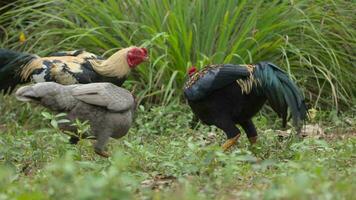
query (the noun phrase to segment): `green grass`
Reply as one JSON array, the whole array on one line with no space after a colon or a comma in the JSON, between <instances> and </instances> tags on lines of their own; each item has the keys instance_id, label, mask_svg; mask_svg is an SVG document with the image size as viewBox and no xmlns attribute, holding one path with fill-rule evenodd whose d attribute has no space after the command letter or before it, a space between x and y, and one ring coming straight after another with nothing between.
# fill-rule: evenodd
<instances>
[{"instance_id":1,"label":"green grass","mask_svg":"<svg viewBox=\"0 0 356 200\"><path fill-rule=\"evenodd\" d=\"M353 1L338 0L316 1L263 1L231 0L227 1L201 0L149 0L145 1L123 0L76 0L72 1L60 0L42 0L38 1L26 1L0 17L0 22L7 30L4 46L40 54L44 54L58 50L84 48L99 54L108 55L118 48L134 44L150 48L151 64L140 66L126 87L136 86L140 98L147 102L165 105L181 96L181 90L185 77L187 67L193 64L201 67L209 63L251 63L268 60L282 66L303 89L308 101L315 108L332 108L336 110L346 109L355 103L356 83L353 77L355 73L355 21L354 12L356 5ZM17 38L21 30L29 37L27 43L20 45Z\"/></svg>"},{"instance_id":2,"label":"green grass","mask_svg":"<svg viewBox=\"0 0 356 200\"><path fill-rule=\"evenodd\" d=\"M108 159L101 158L93 152L91 140L82 140L76 146L68 144L68 137L50 125L49 114L42 115L43 108L17 102L13 97L0 95L0 199L185 199L353 199L356 188L356 151L355 80L355 31L354 2L341 0L313 1L261 1L165 0L159 1L109 0L105 1L93 0L52 0L20 1L9 10L0 9L0 46L44 55L57 50L83 48L98 54L109 55L118 48L133 44L148 47L150 51L151 63L140 66L125 85L128 89L135 87L141 104L138 109L134 125L127 136L119 140L111 140L108 146L112 156ZM201 67L206 64L223 62L242 63L257 62L261 60L269 60L283 67L303 89L316 114L311 112L310 123L320 123L327 135L320 139L310 137L300 140L292 137L279 140L278 131L281 123L272 116L258 115L255 119L260 137L258 144L252 148L244 135L232 151L224 153L220 147L225 139L223 132L215 128L199 124L193 130L189 125L192 115L187 105L181 103L181 90L187 67L193 64ZM18 37L21 31L28 37L24 44L19 44ZM348 112L340 113L341 108Z\"/></svg>"},{"instance_id":3,"label":"green grass","mask_svg":"<svg viewBox=\"0 0 356 200\"><path fill-rule=\"evenodd\" d=\"M279 140L276 131L270 129L281 126L260 115L255 118L261 138L255 147L249 146L246 137L242 137L239 144L231 152L223 153L219 145L226 139L219 129L199 124L194 130L188 126L192 116L186 105L154 106L150 108L139 107L135 123L128 135L119 140L110 140L109 151L112 155L108 160L94 154L91 140L81 140L77 146L68 144L68 137L52 128L40 112L46 112L43 108L18 103L14 98L0 96L0 102L0 175L0 199L149 199L352 199L356 185L355 157L356 149L355 127L356 123L355 116L349 115L328 122L326 116L336 116L323 112L318 113L313 119L317 122L323 119L326 135L323 139L307 138L301 141L291 138Z\"/></svg>"}]
</instances>

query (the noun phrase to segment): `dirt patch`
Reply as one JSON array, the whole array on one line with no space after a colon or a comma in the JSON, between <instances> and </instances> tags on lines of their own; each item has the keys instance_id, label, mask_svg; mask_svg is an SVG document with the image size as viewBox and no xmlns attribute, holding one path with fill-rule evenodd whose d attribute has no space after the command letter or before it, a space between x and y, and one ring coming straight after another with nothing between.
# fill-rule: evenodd
<instances>
[{"instance_id":1,"label":"dirt patch","mask_svg":"<svg viewBox=\"0 0 356 200\"><path fill-rule=\"evenodd\" d=\"M0 124L0 131L6 131L6 124Z\"/></svg>"},{"instance_id":2,"label":"dirt patch","mask_svg":"<svg viewBox=\"0 0 356 200\"><path fill-rule=\"evenodd\" d=\"M352 127L344 128L337 128L329 129L318 124L310 124L303 126L303 127L301 131L301 136L304 138L324 139L327 140L342 140L344 139L356 137L356 129ZM282 138L289 137L292 133L292 129L287 129L289 130L277 130L278 136Z\"/></svg>"},{"instance_id":3,"label":"dirt patch","mask_svg":"<svg viewBox=\"0 0 356 200\"><path fill-rule=\"evenodd\" d=\"M324 140L325 139L330 141L331 140L343 140L351 138L356 138L356 131L347 131L343 132L334 132L325 134Z\"/></svg>"},{"instance_id":4,"label":"dirt patch","mask_svg":"<svg viewBox=\"0 0 356 200\"><path fill-rule=\"evenodd\" d=\"M160 190L164 188L169 187L175 183L177 178L173 176L167 175L158 175L152 178L153 179L148 179L141 182L141 185L146 188L150 188L153 190Z\"/></svg>"}]
</instances>

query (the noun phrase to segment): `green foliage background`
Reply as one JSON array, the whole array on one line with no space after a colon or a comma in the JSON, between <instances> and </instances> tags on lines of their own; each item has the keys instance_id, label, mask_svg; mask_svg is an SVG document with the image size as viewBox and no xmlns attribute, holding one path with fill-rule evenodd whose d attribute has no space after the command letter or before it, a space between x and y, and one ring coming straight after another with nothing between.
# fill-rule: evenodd
<instances>
[{"instance_id":1,"label":"green foliage background","mask_svg":"<svg viewBox=\"0 0 356 200\"><path fill-rule=\"evenodd\" d=\"M355 49L356 5L355 1L339 0L260 1L246 0L144 0L18 0L0 9L0 46L42 55L61 50L85 49L94 53L108 56L119 48L134 45L149 47L151 61L138 67L124 86L130 89L135 88L141 102L134 125L127 136L119 140L110 141L109 150L113 155L107 160L94 154L90 140L81 140L77 146L68 144L68 138L55 127L60 120L41 107L20 103L10 96L0 94L0 199L205 199L352 199L356 188L356 173L355 106L356 82ZM279 139L276 129L280 127L280 122L261 114L254 118L260 137L258 144L250 147L245 136L231 152L224 153L219 146L226 138L219 129L199 124L193 129L189 126L192 116L188 107L182 103L182 87L187 69L191 64L200 67L210 63L254 63L263 60L271 61L283 67L303 90L309 104L318 110L310 122L321 124L326 133L321 139L310 137L301 141L291 137ZM25 33L27 41L23 44L18 41L21 32ZM85 131L85 124L80 124L79 131ZM339 110L347 111L340 116Z\"/></svg>"},{"instance_id":2,"label":"green foliage background","mask_svg":"<svg viewBox=\"0 0 356 200\"><path fill-rule=\"evenodd\" d=\"M151 62L138 68L137 73L133 74L131 85L137 85L139 96L148 102L165 104L180 97L182 85L185 79L186 70L191 64L201 67L210 63L254 63L265 60L272 61L284 68L303 89L309 103L315 108L326 107L338 110L355 102L356 81L353 77L356 72L355 59L355 19L354 12L356 6L353 1L336 0L318 1L260 1L238 0L221 1L215 0L163 0L159 1L153 0L140 1L130 0L76 0L72 1L60 0L36 0L13 4L13 9L0 16L0 22L6 30L3 46L44 55L49 52L66 49L83 49L107 56L117 49L131 45L140 45L150 48ZM27 44L21 46L17 41L20 30L28 36Z\"/></svg>"},{"instance_id":3,"label":"green foliage background","mask_svg":"<svg viewBox=\"0 0 356 200\"><path fill-rule=\"evenodd\" d=\"M41 107L23 103L19 104L12 96L0 97L0 138L0 199L156 199L279 199L352 199L356 186L355 178L356 173L355 166L356 141L355 136L356 118L345 117L341 118L334 117L330 119L322 115L333 116L328 113L318 113L315 119L319 123L328 125L325 129L327 135L321 139L310 137L301 141L294 138L278 139L278 132L269 128L279 127L280 123L274 124L270 119L260 115L255 118L255 122L259 128L259 141L254 147L250 147L245 134L241 137L238 145L230 152L223 152L219 145L224 142L225 136L220 130L200 124L192 130L189 125L192 116L187 106L173 105L148 108L143 106L139 107L134 125L127 136L118 140L111 140L108 146L111 157L106 159L94 154L91 140L81 140L78 145L68 144L68 137L49 125L48 119L44 119L41 113L46 111Z\"/></svg>"}]
</instances>

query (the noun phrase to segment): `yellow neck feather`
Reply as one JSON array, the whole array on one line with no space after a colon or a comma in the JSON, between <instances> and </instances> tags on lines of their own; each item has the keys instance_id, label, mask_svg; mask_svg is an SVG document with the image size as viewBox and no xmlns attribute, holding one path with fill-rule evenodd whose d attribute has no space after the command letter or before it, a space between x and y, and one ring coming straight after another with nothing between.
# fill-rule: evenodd
<instances>
[{"instance_id":1,"label":"yellow neck feather","mask_svg":"<svg viewBox=\"0 0 356 200\"><path fill-rule=\"evenodd\" d=\"M130 72L130 68L128 63L127 60L127 54L130 49L135 48L133 47L127 47L129 48L122 49L118 51L111 56L106 60L102 61L90 61L92 65L94 70L101 75L109 77L116 77L120 78L126 75Z\"/></svg>"},{"instance_id":2,"label":"yellow neck feather","mask_svg":"<svg viewBox=\"0 0 356 200\"><path fill-rule=\"evenodd\" d=\"M25 81L29 79L32 73L35 69L39 69L42 68L42 61L40 57L36 55L34 59L27 63L22 66L21 69L20 76L22 81Z\"/></svg>"}]
</instances>

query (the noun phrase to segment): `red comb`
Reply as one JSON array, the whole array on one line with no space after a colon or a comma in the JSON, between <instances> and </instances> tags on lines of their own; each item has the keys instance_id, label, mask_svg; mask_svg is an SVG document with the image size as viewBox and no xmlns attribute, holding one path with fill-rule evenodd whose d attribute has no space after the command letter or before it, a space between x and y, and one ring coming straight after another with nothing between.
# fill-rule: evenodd
<instances>
[{"instance_id":1,"label":"red comb","mask_svg":"<svg viewBox=\"0 0 356 200\"><path fill-rule=\"evenodd\" d=\"M144 52L146 55L148 52L149 51L145 48L141 48Z\"/></svg>"},{"instance_id":2,"label":"red comb","mask_svg":"<svg viewBox=\"0 0 356 200\"><path fill-rule=\"evenodd\" d=\"M190 76L194 74L197 70L197 69L195 66L191 66L188 71L188 75Z\"/></svg>"}]
</instances>

